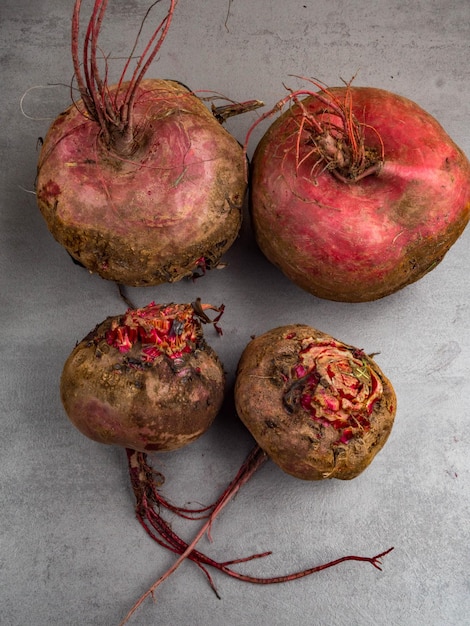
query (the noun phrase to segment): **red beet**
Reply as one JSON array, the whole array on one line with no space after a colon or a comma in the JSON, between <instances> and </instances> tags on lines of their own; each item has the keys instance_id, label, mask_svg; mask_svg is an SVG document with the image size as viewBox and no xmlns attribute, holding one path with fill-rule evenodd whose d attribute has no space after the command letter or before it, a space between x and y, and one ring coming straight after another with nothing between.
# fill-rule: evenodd
<instances>
[{"instance_id":1,"label":"red beet","mask_svg":"<svg viewBox=\"0 0 470 626\"><path fill-rule=\"evenodd\" d=\"M238 415L260 446L285 472L303 480L322 480L326 478L351 479L362 473L386 443L393 425L396 409L396 397L392 384L372 358L361 350L338 341L330 336L306 325L292 324L271 330L253 339L244 350L238 366L235 394Z\"/></svg>"},{"instance_id":2,"label":"red beet","mask_svg":"<svg viewBox=\"0 0 470 626\"><path fill-rule=\"evenodd\" d=\"M176 281L191 275L199 268L208 269L216 265L237 236L241 223L241 210L246 189L244 156L242 147L222 126L218 120L251 107L230 105L215 116L195 94L179 83L168 80L144 79L144 75L165 39L177 0L171 0L169 11L158 27L128 80L124 81L130 62L126 64L119 83L109 86L107 61L103 71L98 68L98 40L108 0L96 0L84 39L82 60L79 53L79 25L81 1L76 0L72 25L72 48L75 76L81 99L75 102L54 121L45 138L38 164L37 202L51 232L77 262L103 277L127 285L140 286Z\"/></svg>"},{"instance_id":3,"label":"red beet","mask_svg":"<svg viewBox=\"0 0 470 626\"><path fill-rule=\"evenodd\" d=\"M307 90L292 92L261 119L274 114L288 104L292 105L270 127L257 146L252 163L251 214L257 242L266 256L299 286L317 296L333 300L355 302L374 300L392 293L417 280L435 267L464 230L470 216L470 162L436 120L412 101L384 90L347 85L315 92Z\"/></svg>"},{"instance_id":4,"label":"red beet","mask_svg":"<svg viewBox=\"0 0 470 626\"><path fill-rule=\"evenodd\" d=\"M153 303L143 308L128 311L122 316L109 317L78 343L65 363L61 379L61 396L66 412L73 423L83 434L101 443L118 445L142 452L174 450L193 441L207 430L220 409L224 393L224 374L222 366L216 354L205 341L202 334L201 319L193 305L157 305Z\"/></svg>"}]
</instances>

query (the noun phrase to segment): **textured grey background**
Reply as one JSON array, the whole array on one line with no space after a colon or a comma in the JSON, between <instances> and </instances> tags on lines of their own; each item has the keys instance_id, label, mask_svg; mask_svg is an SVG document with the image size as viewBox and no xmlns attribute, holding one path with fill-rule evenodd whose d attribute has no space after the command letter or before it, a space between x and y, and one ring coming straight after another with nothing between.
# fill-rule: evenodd
<instances>
[{"instance_id":1,"label":"textured grey background","mask_svg":"<svg viewBox=\"0 0 470 626\"><path fill-rule=\"evenodd\" d=\"M157 604L147 601L130 623L138 625L207 626L265 626L464 625L470 616L469 555L470 261L470 233L468 229L438 268L415 285L376 303L349 305L318 300L289 283L256 249L247 219L241 237L226 257L229 266L196 282L129 291L136 303L203 300L226 304L223 338L207 334L226 366L230 390L238 357L251 335L288 322L308 323L373 353L394 384L400 401L396 424L386 447L368 470L352 482L303 483L285 475L271 463L265 465L215 523L213 545L204 540L200 546L221 560L271 548L274 555L240 569L263 575L283 573L350 553L372 555L394 544L381 573L366 564L348 563L294 583L273 587L247 586L214 573L222 599L217 601L200 570L188 562L157 591ZM69 424L60 403L57 387L62 365L71 349L99 320L125 310L114 286L76 267L50 235L35 205L36 140L68 102L72 67L69 49L72 0L2 0L0 7L1 90L1 237L0 532L0 623L5 626L116 625L137 598L175 559L149 540L135 519L123 451L88 441ZM386 88L412 98L436 117L465 152L470 155L470 111L469 82L470 3L466 0L314 0L207 0L200 2L180 0L168 39L149 75L178 79L194 89L216 90L238 100L258 98L271 105L285 93L282 83L299 85L293 74L318 77L332 86L357 74L356 84ZM187 449L152 459L167 476L166 493L180 503L193 498L209 503L229 480L253 443L235 416L229 394L227 405L209 433ZM111 0L101 46L115 58L129 51L148 1ZM241 142L256 113L231 121L228 127ZM199 523L174 524L189 539ZM19 99L29 89L24 101L25 116L20 112ZM250 152L264 129L257 128Z\"/></svg>"}]
</instances>

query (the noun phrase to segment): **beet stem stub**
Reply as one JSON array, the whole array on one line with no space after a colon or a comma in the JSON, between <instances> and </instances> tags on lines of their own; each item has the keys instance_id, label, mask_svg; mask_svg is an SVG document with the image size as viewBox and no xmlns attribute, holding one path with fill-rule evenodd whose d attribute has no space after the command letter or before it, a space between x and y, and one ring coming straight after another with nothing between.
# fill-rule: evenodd
<instances>
[{"instance_id":1,"label":"beet stem stub","mask_svg":"<svg viewBox=\"0 0 470 626\"><path fill-rule=\"evenodd\" d=\"M231 102L230 104L218 106L212 105L211 109L214 116L220 123L224 123L231 117L255 110L265 105L263 102L258 100L251 100L244 102Z\"/></svg>"}]
</instances>

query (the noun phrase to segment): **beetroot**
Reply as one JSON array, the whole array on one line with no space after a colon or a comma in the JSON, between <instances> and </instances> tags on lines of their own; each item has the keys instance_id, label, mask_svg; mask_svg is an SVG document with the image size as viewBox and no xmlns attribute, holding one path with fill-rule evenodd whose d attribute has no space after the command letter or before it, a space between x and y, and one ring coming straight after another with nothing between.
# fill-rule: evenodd
<instances>
[{"instance_id":1,"label":"beetroot","mask_svg":"<svg viewBox=\"0 0 470 626\"><path fill-rule=\"evenodd\" d=\"M257 146L252 162L251 215L257 241L265 256L299 286L317 296L337 301L358 302L378 299L394 292L417 280L435 267L464 230L470 216L470 162L434 118L410 100L383 90L347 85L315 92L306 89L292 92L261 119L274 114L288 104L292 105L269 128Z\"/></svg>"},{"instance_id":2,"label":"beetroot","mask_svg":"<svg viewBox=\"0 0 470 626\"><path fill-rule=\"evenodd\" d=\"M109 317L78 343L65 363L61 379L61 397L69 418L84 435L101 443L118 445L138 451L169 451L183 446L193 441L205 432L219 411L224 395L224 372L217 355L204 340L197 305L157 305L153 303L143 308L128 311L122 316Z\"/></svg>"},{"instance_id":3,"label":"beetroot","mask_svg":"<svg viewBox=\"0 0 470 626\"><path fill-rule=\"evenodd\" d=\"M280 468L296 477L307 480L321 480L325 478L353 479L365 469L384 445L391 431L396 411L396 397L392 385L371 357L362 351L308 326L296 324L276 328L252 340L245 349L239 362L235 392L236 404L238 415L261 447Z\"/></svg>"},{"instance_id":4,"label":"beetroot","mask_svg":"<svg viewBox=\"0 0 470 626\"><path fill-rule=\"evenodd\" d=\"M228 113L214 115L195 94L179 83L169 80L144 79L145 73L161 46L169 27L176 3L172 0L167 14L156 29L148 45L138 60L129 80L124 80L130 64L130 58L117 84L109 86L107 59L103 70L99 70L99 38L108 0L96 0L84 39L82 61L79 54L79 27L81 0L76 0L72 24L72 48L75 76L81 99L75 102L53 122L44 141L39 160L36 188L38 205L51 232L77 262L104 278L128 285L141 286L176 281L193 274L198 268L207 269L217 265L222 255L233 243L240 229L245 189L245 160L242 147L217 121L246 108L231 104Z\"/></svg>"}]
</instances>

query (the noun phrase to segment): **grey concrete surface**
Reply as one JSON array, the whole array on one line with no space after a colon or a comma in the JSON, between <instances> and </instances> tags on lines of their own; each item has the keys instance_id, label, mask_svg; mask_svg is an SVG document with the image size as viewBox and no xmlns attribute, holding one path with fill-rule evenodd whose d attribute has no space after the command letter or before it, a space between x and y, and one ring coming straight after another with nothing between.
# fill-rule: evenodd
<instances>
[{"instance_id":1,"label":"grey concrete surface","mask_svg":"<svg viewBox=\"0 0 470 626\"><path fill-rule=\"evenodd\" d=\"M176 502L213 500L234 473L253 443L237 419L229 396L239 355L251 336L287 322L308 323L373 353L396 387L399 408L392 436L372 465L356 481L309 484L284 475L272 462L265 465L214 524L212 544L204 538L200 545L219 561L270 549L273 556L239 568L262 576L284 573L350 553L372 555L394 545L380 572L366 564L348 563L294 583L260 587L235 581L213 572L222 599L215 598L201 570L186 562L131 619L131 625L206 626L458 626L470 623L469 550L470 280L470 229L466 231L439 267L413 286L383 300L366 304L340 304L316 299L291 284L258 252L247 218L240 238L226 257L227 267L198 281L128 291L136 303L203 300L226 303L223 337L208 335L228 371L228 403L209 432L189 448L151 459L166 476L165 493ZM35 203L34 186L38 137L44 135L53 118L70 103L70 25L73 0L2 0L0 7L1 90L0 257L1 276L0 493L0 622L4 626L106 626L119 623L138 596L175 560L173 555L150 541L135 519L124 451L88 441L68 422L60 403L58 381L64 361L76 342L101 320L124 309L115 287L74 265L48 232ZM382 87L412 98L437 118L460 147L470 156L470 5L468 0L378 0L374 2L331 0L206 0L199 3L180 0L167 41L149 75L177 79L195 89L215 90L239 101L257 97L272 106L285 93L283 84L298 85L292 75L315 76L332 86L357 74L356 84ZM112 56L115 69L129 50L149 1L110 0L102 40L103 50ZM229 128L241 142L256 113L230 121ZM198 521L173 524L188 539L197 531ZM255 132L249 154L263 132L265 125Z\"/></svg>"}]
</instances>

